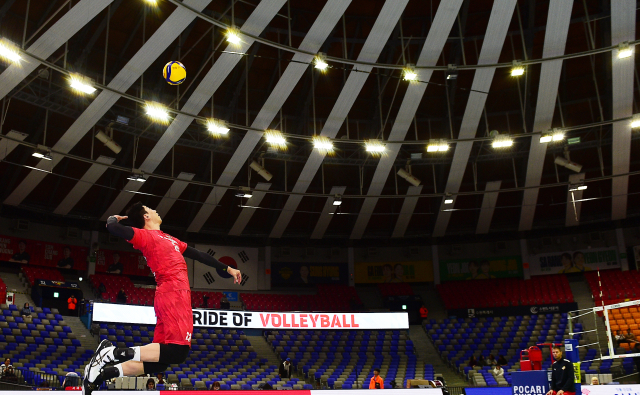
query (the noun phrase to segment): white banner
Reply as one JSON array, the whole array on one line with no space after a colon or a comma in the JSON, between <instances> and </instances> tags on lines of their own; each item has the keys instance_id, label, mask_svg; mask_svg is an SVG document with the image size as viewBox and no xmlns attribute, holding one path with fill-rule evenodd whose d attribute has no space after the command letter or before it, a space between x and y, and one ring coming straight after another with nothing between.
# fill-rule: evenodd
<instances>
[{"instance_id":1,"label":"white banner","mask_svg":"<svg viewBox=\"0 0 640 395\"><path fill-rule=\"evenodd\" d=\"M225 264L238 269L242 271L242 281L240 286L234 285L231 276L224 271L214 269L197 261L193 261L194 272L193 283L194 288L222 290L227 289L258 290L258 248L233 247L225 246L201 245L196 244L195 248L212 256Z\"/></svg>"},{"instance_id":2,"label":"white banner","mask_svg":"<svg viewBox=\"0 0 640 395\"><path fill-rule=\"evenodd\" d=\"M264 312L232 311L201 309L192 310L194 327L236 328L241 329L280 329L289 328L312 329L409 329L408 314L404 312L374 313L327 313L305 312ZM94 303L93 312L93 321L153 325L157 324L153 306L142 306L102 303Z\"/></svg>"},{"instance_id":3,"label":"white banner","mask_svg":"<svg viewBox=\"0 0 640 395\"><path fill-rule=\"evenodd\" d=\"M587 271L620 268L620 263L618 257L618 251L616 247L610 247L606 248L600 248L586 249L574 251L564 251L538 254L530 256L530 271L531 275L578 273Z\"/></svg>"},{"instance_id":4,"label":"white banner","mask_svg":"<svg viewBox=\"0 0 640 395\"><path fill-rule=\"evenodd\" d=\"M587 395L640 395L640 385L636 384L620 384L614 385L608 384L610 385L600 385L596 386L590 385L582 385L582 394Z\"/></svg>"}]
</instances>

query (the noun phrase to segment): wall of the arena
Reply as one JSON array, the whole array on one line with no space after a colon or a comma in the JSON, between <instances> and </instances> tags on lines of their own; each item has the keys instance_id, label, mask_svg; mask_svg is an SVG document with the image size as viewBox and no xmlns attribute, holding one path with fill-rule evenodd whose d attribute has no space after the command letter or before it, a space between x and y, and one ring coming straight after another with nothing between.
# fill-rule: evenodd
<instances>
[{"instance_id":1,"label":"wall of the arena","mask_svg":"<svg viewBox=\"0 0 640 395\"><path fill-rule=\"evenodd\" d=\"M640 228L629 228L586 232L567 228L567 234L525 239L500 240L484 242L432 245L357 247L277 246L254 247L257 251L256 271L257 283L251 290L269 290L274 287L303 285L306 281L297 281L306 271L313 272L315 277L310 283L369 284L392 281L419 282L442 282L460 279L493 277L510 277L529 278L534 275L560 272L556 268L536 268L540 261L557 260L564 253L589 253L601 260L592 265L601 269L612 267L628 270L630 263L632 268L638 268L634 254L634 246L640 246ZM75 236L70 236L68 228L29 222L29 231L17 231L15 219L0 218L0 235L63 244L73 246L89 247L94 239L99 241L101 248L107 250L134 251L129 243L109 237L106 231L90 231L80 229ZM491 268L489 276L475 274L473 266L480 267L483 263Z\"/></svg>"}]
</instances>

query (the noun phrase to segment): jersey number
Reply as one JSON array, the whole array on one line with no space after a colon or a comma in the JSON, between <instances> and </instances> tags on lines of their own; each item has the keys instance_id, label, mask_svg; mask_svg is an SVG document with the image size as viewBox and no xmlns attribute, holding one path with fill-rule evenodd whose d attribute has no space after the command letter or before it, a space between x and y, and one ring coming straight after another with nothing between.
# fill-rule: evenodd
<instances>
[{"instance_id":1,"label":"jersey number","mask_svg":"<svg viewBox=\"0 0 640 395\"><path fill-rule=\"evenodd\" d=\"M192 334L189 332L187 332L186 338L187 339L185 340L190 342L191 340Z\"/></svg>"}]
</instances>

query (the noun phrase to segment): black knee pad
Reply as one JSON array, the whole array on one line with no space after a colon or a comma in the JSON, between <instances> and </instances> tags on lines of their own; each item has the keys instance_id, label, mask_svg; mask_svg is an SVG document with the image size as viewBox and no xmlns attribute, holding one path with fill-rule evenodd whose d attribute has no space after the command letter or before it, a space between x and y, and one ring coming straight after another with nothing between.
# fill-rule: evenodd
<instances>
[{"instance_id":1,"label":"black knee pad","mask_svg":"<svg viewBox=\"0 0 640 395\"><path fill-rule=\"evenodd\" d=\"M186 359L190 351L190 347L186 345L168 344L160 344L160 349L159 362L170 365L173 364L179 364L183 363Z\"/></svg>"},{"instance_id":2,"label":"black knee pad","mask_svg":"<svg viewBox=\"0 0 640 395\"><path fill-rule=\"evenodd\" d=\"M149 374L164 373L168 367L169 365L164 363L158 362L143 362L144 372L145 374Z\"/></svg>"}]
</instances>

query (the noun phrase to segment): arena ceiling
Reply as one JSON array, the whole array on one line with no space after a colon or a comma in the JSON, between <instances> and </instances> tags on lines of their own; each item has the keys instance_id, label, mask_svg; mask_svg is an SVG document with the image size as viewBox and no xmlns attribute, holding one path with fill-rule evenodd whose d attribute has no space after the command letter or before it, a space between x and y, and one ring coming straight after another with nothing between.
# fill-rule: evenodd
<instances>
[{"instance_id":1,"label":"arena ceiling","mask_svg":"<svg viewBox=\"0 0 640 395\"><path fill-rule=\"evenodd\" d=\"M22 48L20 64L1 62L2 129L0 179L4 215L34 215L44 219L104 220L110 214L121 213L134 198L159 209L167 228L196 235L341 240L419 238L534 231L633 218L640 214L639 133L630 127L639 88L634 55L621 59L617 56L626 41L636 46L636 1L500 0L326 0L313 2L296 0L157 0L156 4L145 0L5 0L0 7L0 35ZM180 60L187 68L187 80L180 86L165 83L161 69L170 60ZM144 102L158 102L172 109L169 124L154 123L145 113ZM69 72L93 79L97 92L81 96L69 87ZM225 136L211 135L202 121L208 117L224 120L232 130ZM267 128L282 131L287 138L286 149L272 148L264 139ZM325 136L334 142L335 152L327 154L312 147L312 136ZM111 133L122 149L117 155L94 137L99 132ZM364 149L366 140L378 140L387 148L382 156L373 156ZM566 156L583 167L579 173L554 164L554 158ZM513 139L511 148L493 148L494 130ZM427 140L445 139L448 151L427 153ZM540 143L540 138L556 127L566 136L559 142ZM248 167L255 160L274 175L268 182ZM31 156L38 145L51 150L51 162ZM241 44L227 43L227 26L240 30ZM314 68L317 53L325 53L329 68L324 72ZM418 82L404 81L403 67L413 63ZM401 168L420 180L415 187L396 174ZM520 62L525 71L521 77L511 77L512 61ZM143 171L145 182L127 180L133 172ZM249 187L252 198L238 198L239 187ZM569 193L570 186L583 182L589 188ZM334 207L335 194L341 196L342 204Z\"/></svg>"}]
</instances>

